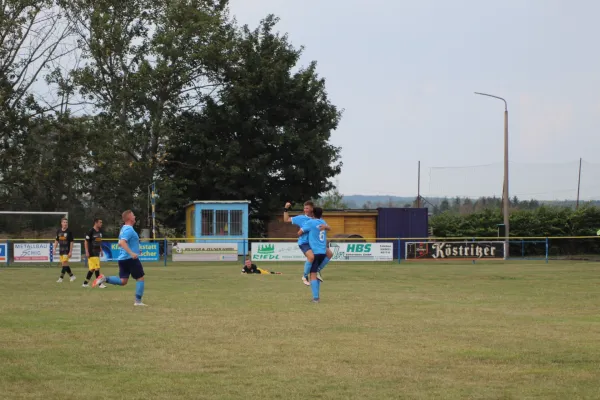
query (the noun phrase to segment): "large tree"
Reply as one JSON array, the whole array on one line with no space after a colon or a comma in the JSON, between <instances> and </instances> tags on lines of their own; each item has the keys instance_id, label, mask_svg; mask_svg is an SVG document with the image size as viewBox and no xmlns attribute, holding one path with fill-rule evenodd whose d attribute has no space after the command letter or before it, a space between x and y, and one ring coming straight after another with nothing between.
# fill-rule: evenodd
<instances>
[{"instance_id":1,"label":"large tree","mask_svg":"<svg viewBox=\"0 0 600 400\"><path fill-rule=\"evenodd\" d=\"M0 6L0 138L0 201L2 209L18 203L22 209L65 209L80 212L83 217L116 215L125 208L145 208L147 187L154 181L159 182L159 218L173 224L181 222L181 205L192 199L250 199L254 211L264 216L287 200L304 201L332 189L331 178L340 172L339 150L328 142L340 119L340 111L328 100L324 80L317 75L315 62L300 68L301 49L294 48L285 37L274 32L277 19L269 15L255 30L238 26L228 15L227 0L42 0L8 0ZM68 68L57 61L77 48ZM44 81L51 97L35 96Z\"/></svg>"},{"instance_id":2,"label":"large tree","mask_svg":"<svg viewBox=\"0 0 600 400\"><path fill-rule=\"evenodd\" d=\"M246 26L239 28L234 51L223 74L223 86L212 96L207 98L206 105L202 110L189 112L174 119L171 126L173 133L167 146L165 177L171 182L177 182L182 189L178 203L194 199L211 200L248 199L257 215L264 217L288 200L308 200L332 189L331 179L341 171L340 149L331 145L329 141L332 131L337 128L341 113L328 99L324 79L317 75L315 61L304 68L297 66L303 50L292 47L286 35L275 33L276 18L268 15L254 31Z\"/></svg>"},{"instance_id":3,"label":"large tree","mask_svg":"<svg viewBox=\"0 0 600 400\"><path fill-rule=\"evenodd\" d=\"M170 133L168 122L185 110L201 106L209 90L218 85L219 70L233 34L230 29L224 0L77 0L64 3L69 19L74 26L83 49L83 65L72 73L78 92L94 106L90 111L94 118L96 134L90 146L94 156L91 160L95 185L90 193L96 202L108 209L121 209L137 205L140 209L144 203L147 186L159 177L159 168Z\"/></svg>"},{"instance_id":4,"label":"large tree","mask_svg":"<svg viewBox=\"0 0 600 400\"><path fill-rule=\"evenodd\" d=\"M47 97L41 96L39 88L49 68L56 68L61 58L73 51L74 47L67 39L71 33L71 27L56 8L56 3L52 0L7 0L0 3L0 202L3 208L38 206L37 201L43 198L48 180L40 175L38 154L42 152L47 154L48 147L54 146L53 129L43 129L49 127L48 115L59 106L60 102L54 103L52 96ZM57 185L61 185L66 179L59 175ZM53 176L58 170L50 165Z\"/></svg>"}]
</instances>

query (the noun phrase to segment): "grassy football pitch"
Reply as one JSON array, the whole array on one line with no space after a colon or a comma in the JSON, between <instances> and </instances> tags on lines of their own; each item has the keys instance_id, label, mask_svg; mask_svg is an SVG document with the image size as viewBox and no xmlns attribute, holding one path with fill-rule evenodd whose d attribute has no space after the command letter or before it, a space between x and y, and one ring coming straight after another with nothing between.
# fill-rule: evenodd
<instances>
[{"instance_id":1,"label":"grassy football pitch","mask_svg":"<svg viewBox=\"0 0 600 400\"><path fill-rule=\"evenodd\" d=\"M0 268L0 399L395 399L600 399L600 263L545 262L435 263L414 264L330 264L324 272L320 304L310 304L310 289L301 283L301 264L260 264L285 274L241 276L239 264L196 265L174 264L165 267L146 262L146 308L133 308L134 284L104 289L81 288L86 272L82 266L74 268L77 281L56 283L59 268ZM107 275L117 273L115 264L105 263L102 271Z\"/></svg>"}]
</instances>

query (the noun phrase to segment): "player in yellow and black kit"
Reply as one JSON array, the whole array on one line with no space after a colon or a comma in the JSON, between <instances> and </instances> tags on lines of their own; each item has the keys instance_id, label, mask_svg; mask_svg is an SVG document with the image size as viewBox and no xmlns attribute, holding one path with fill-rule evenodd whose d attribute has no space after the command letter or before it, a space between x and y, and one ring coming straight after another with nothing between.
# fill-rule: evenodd
<instances>
[{"instance_id":1,"label":"player in yellow and black kit","mask_svg":"<svg viewBox=\"0 0 600 400\"><path fill-rule=\"evenodd\" d=\"M84 243L87 261L89 270L82 286L85 287L89 287L88 283L94 273L97 279L100 274L100 257L103 253L102 248L102 234L101 230L102 226L102 220L98 218L94 218L94 225L86 234ZM98 286L101 288L107 288L103 283Z\"/></svg>"},{"instance_id":2,"label":"player in yellow and black kit","mask_svg":"<svg viewBox=\"0 0 600 400\"><path fill-rule=\"evenodd\" d=\"M245 262L244 266L242 269L242 274L283 274L280 272L275 272L260 268L253 264L249 258L247 258Z\"/></svg>"},{"instance_id":3,"label":"player in yellow and black kit","mask_svg":"<svg viewBox=\"0 0 600 400\"><path fill-rule=\"evenodd\" d=\"M69 274L71 283L76 279L69 266L69 260L72 254L74 239L72 233L68 229L68 220L65 218L61 218L61 228L57 230L57 233L54 245L55 249L58 245L60 260L62 267L61 274L57 282L62 283L65 272Z\"/></svg>"}]
</instances>

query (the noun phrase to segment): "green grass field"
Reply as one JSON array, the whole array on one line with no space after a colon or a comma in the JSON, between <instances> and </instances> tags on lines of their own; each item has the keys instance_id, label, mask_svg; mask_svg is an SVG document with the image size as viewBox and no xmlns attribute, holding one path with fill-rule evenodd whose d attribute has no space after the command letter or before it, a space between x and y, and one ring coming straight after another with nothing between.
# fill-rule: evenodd
<instances>
[{"instance_id":1,"label":"green grass field","mask_svg":"<svg viewBox=\"0 0 600 400\"><path fill-rule=\"evenodd\" d=\"M87 289L81 287L85 273L83 267L76 268L77 281L56 283L59 268L0 268L0 398L7 399L446 399L599 399L600 391L600 264L556 262L498 262L470 264L434 263L383 265L332 264L325 270L321 304L310 304L310 289L300 283L301 265L267 265L285 275L240 275L240 266L230 264L161 266L147 262L146 308L133 308L134 286ZM116 274L115 264L104 264L104 274Z\"/></svg>"}]
</instances>

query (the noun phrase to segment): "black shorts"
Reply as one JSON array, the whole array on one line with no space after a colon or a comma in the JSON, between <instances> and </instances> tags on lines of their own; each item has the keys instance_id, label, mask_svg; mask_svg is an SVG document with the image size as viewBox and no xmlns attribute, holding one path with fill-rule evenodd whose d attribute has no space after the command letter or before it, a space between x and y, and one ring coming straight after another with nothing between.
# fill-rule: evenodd
<instances>
[{"instance_id":1,"label":"black shorts","mask_svg":"<svg viewBox=\"0 0 600 400\"><path fill-rule=\"evenodd\" d=\"M145 275L142 264L139 259L128 259L124 260L118 260L119 272L119 277L123 279L123 278L128 279L130 276L135 279L140 279Z\"/></svg>"},{"instance_id":2,"label":"black shorts","mask_svg":"<svg viewBox=\"0 0 600 400\"><path fill-rule=\"evenodd\" d=\"M318 268L322 262L323 262L326 257L326 255L324 254L315 254L314 256L314 260L311 267L310 272L312 273L316 273L318 272Z\"/></svg>"}]
</instances>

